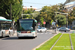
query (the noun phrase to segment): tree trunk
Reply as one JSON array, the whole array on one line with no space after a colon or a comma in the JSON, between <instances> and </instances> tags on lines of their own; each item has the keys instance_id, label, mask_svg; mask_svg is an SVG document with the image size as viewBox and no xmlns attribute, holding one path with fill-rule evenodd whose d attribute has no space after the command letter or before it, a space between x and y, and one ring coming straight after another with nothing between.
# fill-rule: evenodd
<instances>
[{"instance_id":1,"label":"tree trunk","mask_svg":"<svg viewBox=\"0 0 75 50\"><path fill-rule=\"evenodd\" d=\"M12 3L10 3L10 18L12 21Z\"/></svg>"}]
</instances>

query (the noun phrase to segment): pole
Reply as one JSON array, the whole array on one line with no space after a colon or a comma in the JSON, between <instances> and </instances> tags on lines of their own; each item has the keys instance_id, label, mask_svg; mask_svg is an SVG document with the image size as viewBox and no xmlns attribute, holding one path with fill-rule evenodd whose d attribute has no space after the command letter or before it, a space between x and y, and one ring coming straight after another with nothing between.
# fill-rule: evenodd
<instances>
[{"instance_id":1,"label":"pole","mask_svg":"<svg viewBox=\"0 0 75 50\"><path fill-rule=\"evenodd\" d=\"M22 10L22 19L23 17L23 8Z\"/></svg>"},{"instance_id":2,"label":"pole","mask_svg":"<svg viewBox=\"0 0 75 50\"><path fill-rule=\"evenodd\" d=\"M68 13L66 16L66 27L68 27Z\"/></svg>"},{"instance_id":3,"label":"pole","mask_svg":"<svg viewBox=\"0 0 75 50\"><path fill-rule=\"evenodd\" d=\"M12 21L12 4L10 2L10 18Z\"/></svg>"},{"instance_id":4,"label":"pole","mask_svg":"<svg viewBox=\"0 0 75 50\"><path fill-rule=\"evenodd\" d=\"M10 3L10 18L12 21L12 3ZM13 20L11 23L11 27L13 28Z\"/></svg>"}]
</instances>

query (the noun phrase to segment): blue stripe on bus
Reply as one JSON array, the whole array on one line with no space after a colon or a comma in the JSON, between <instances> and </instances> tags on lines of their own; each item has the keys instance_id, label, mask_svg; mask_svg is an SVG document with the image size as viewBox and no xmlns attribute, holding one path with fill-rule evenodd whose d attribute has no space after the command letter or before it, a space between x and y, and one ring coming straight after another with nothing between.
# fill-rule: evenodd
<instances>
[{"instance_id":1,"label":"blue stripe on bus","mask_svg":"<svg viewBox=\"0 0 75 50\"><path fill-rule=\"evenodd\" d=\"M0 19L2 21L11 21L13 20L5 19Z\"/></svg>"}]
</instances>

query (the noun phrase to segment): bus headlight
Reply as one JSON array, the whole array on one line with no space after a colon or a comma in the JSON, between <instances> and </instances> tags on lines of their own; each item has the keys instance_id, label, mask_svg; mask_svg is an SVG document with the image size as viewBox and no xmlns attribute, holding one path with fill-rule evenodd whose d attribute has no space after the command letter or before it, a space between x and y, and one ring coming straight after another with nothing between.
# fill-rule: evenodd
<instances>
[{"instance_id":1,"label":"bus headlight","mask_svg":"<svg viewBox=\"0 0 75 50\"><path fill-rule=\"evenodd\" d=\"M35 32L32 32L33 37L35 34Z\"/></svg>"}]
</instances>

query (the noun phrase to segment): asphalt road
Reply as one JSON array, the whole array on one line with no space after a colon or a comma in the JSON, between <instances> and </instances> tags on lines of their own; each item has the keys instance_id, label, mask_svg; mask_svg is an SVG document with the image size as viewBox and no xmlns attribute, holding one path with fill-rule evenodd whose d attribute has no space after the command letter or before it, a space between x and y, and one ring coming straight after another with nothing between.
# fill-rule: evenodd
<instances>
[{"instance_id":1,"label":"asphalt road","mask_svg":"<svg viewBox=\"0 0 75 50\"><path fill-rule=\"evenodd\" d=\"M27 38L19 39L16 37L10 37L0 38L0 50L32 50L32 49L40 44L46 40L47 40L53 36L55 34L51 34L50 31L45 32L47 33L38 33L37 37L35 38Z\"/></svg>"}]
</instances>

